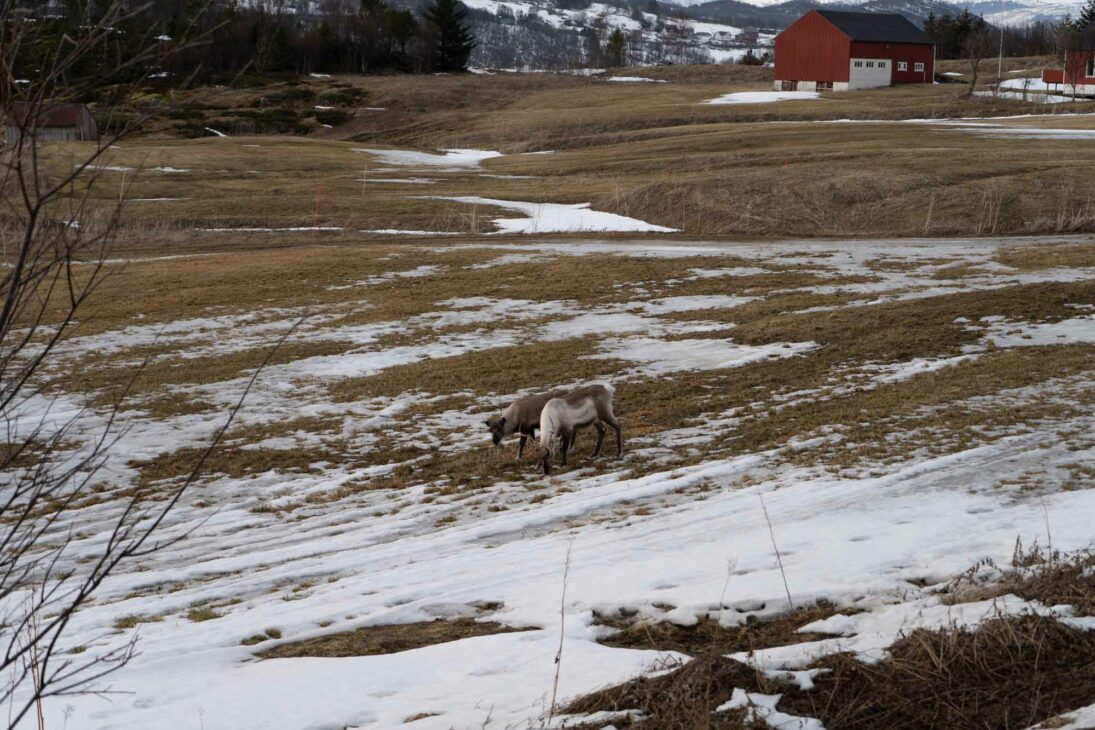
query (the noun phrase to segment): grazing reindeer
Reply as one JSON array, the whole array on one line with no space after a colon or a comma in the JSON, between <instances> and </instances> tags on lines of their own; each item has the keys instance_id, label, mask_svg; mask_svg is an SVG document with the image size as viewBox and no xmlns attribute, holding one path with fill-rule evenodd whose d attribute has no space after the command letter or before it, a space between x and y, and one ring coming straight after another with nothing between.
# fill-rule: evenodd
<instances>
[{"instance_id":1,"label":"grazing reindeer","mask_svg":"<svg viewBox=\"0 0 1095 730\"><path fill-rule=\"evenodd\" d=\"M573 448L575 436L578 429L593 425L599 434L593 457L597 457L601 452L607 424L616 431L617 458L622 455L622 434L620 425L613 412L613 402L614 390L612 386L599 384L581 388L563 396L551 399L545 405L540 417L540 441L539 454L541 466L545 475L549 474L553 465L557 444L561 445L562 455L562 464L566 465L568 451Z\"/></svg>"},{"instance_id":2,"label":"grazing reindeer","mask_svg":"<svg viewBox=\"0 0 1095 730\"><path fill-rule=\"evenodd\" d=\"M535 430L540 428L541 413L546 403L556 397L563 395L563 391L552 391L519 399L505 409L499 419L488 419L484 422L489 427L494 445L499 445L503 438L514 433L520 433L519 450L516 458L521 459L528 438L535 436Z\"/></svg>"}]
</instances>

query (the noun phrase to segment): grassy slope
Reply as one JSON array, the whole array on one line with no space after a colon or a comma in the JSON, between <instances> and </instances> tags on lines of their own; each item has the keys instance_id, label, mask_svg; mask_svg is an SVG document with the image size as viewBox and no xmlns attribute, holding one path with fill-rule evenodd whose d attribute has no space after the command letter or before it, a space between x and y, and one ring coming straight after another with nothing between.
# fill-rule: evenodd
<instances>
[{"instance_id":1,"label":"grassy slope","mask_svg":"<svg viewBox=\"0 0 1095 730\"><path fill-rule=\"evenodd\" d=\"M769 88L770 70L731 65L627 70L669 81L663 84L619 83L553 74L345 77L243 89L201 88L184 95L192 118L155 120L154 133L111 154L112 164L191 168L186 177L147 173L136 179L133 197L186 197L180 202L135 204L129 217L139 240L195 244L191 228L202 226L308 226L320 197L319 224L356 229L400 228L471 232L489 230L493 210L474 211L462 204L414 199L412 195L473 195L543 202L592 202L594 207L681 229L690 235L746 237L963 235L1087 230L1092 221L1091 146L1063 140L999 139L939 126L820 122L1090 111L1091 103L1051 106L981 97L966 100L964 84L908 87L828 95L823 100L728 106L701 103L729 91ZM501 180L469 173L437 175L438 184L361 183L362 175L385 179L411 174L383 168L373 157L349 151L357 145L421 148L468 147L516 152L555 150L550 156L511 156L486 162L485 172L532 177ZM232 130L242 111L289 109L308 124L317 106L335 106L352 115L348 121L304 136L178 140L172 130L202 125ZM1031 126L1091 127L1085 116L1018 121ZM1042 59L1019 59L1008 64L1035 74ZM109 180L103 197L113 200L117 187Z\"/></svg>"}]
</instances>

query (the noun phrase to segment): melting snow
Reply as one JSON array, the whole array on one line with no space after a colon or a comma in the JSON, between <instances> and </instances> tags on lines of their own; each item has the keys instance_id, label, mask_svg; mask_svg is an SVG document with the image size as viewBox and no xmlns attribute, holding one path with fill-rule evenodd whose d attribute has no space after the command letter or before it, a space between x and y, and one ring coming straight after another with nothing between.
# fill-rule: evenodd
<instances>
[{"instance_id":1,"label":"melting snow","mask_svg":"<svg viewBox=\"0 0 1095 730\"><path fill-rule=\"evenodd\" d=\"M353 151L367 153L377 157L385 164L400 166L418 166L459 169L474 169L480 167L480 163L485 160L503 156L501 152L469 149L451 149L441 150L442 154L409 150L361 148L354 148Z\"/></svg>"},{"instance_id":2,"label":"melting snow","mask_svg":"<svg viewBox=\"0 0 1095 730\"><path fill-rule=\"evenodd\" d=\"M1013 322L1005 320L990 321L985 337L998 347L1046 346L1053 345L1080 344L1095 344L1095 314L1049 323L1035 323Z\"/></svg>"},{"instance_id":3,"label":"melting snow","mask_svg":"<svg viewBox=\"0 0 1095 730\"><path fill-rule=\"evenodd\" d=\"M498 218L491 221L500 229L494 233L528 233L595 232L676 232L674 229L611 213L590 210L590 203L571 204L535 203L467 196L435 198L469 204L499 207L524 213L526 218Z\"/></svg>"},{"instance_id":4,"label":"melting snow","mask_svg":"<svg viewBox=\"0 0 1095 730\"><path fill-rule=\"evenodd\" d=\"M776 343L757 346L738 344L722 339L690 339L666 340L650 337L627 337L603 341L601 353L589 357L621 359L642 363L636 370L648 376L680 371L721 369L737 367L765 359L787 357L807 351L817 346L814 342L796 343Z\"/></svg>"},{"instance_id":5,"label":"melting snow","mask_svg":"<svg viewBox=\"0 0 1095 730\"><path fill-rule=\"evenodd\" d=\"M763 92L737 92L725 94L716 98L708 100L704 103L714 105L749 104L754 103L768 103L781 101L819 99L819 92L799 91L765 91Z\"/></svg>"},{"instance_id":6,"label":"melting snow","mask_svg":"<svg viewBox=\"0 0 1095 730\"><path fill-rule=\"evenodd\" d=\"M667 83L667 80L657 79L653 79L645 77L629 76L613 76L604 80L611 82L640 83Z\"/></svg>"}]
</instances>

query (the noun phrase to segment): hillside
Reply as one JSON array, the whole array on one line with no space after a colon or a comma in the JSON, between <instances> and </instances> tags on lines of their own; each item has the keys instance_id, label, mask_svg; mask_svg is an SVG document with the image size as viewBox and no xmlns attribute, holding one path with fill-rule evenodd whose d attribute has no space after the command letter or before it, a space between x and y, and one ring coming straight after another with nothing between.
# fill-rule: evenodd
<instances>
[{"instance_id":1,"label":"hillside","mask_svg":"<svg viewBox=\"0 0 1095 730\"><path fill-rule=\"evenodd\" d=\"M1019 26L1035 21L1052 20L1078 12L1078 2L1042 2L1038 0L952 3L941 0L847 0L843 2L820 3L809 0L718 0L676 3L635 0L619 0L613 3L567 0L465 0L479 44L472 56L473 66L512 69L560 69L614 65L601 51L610 33L619 29L626 41L621 58L628 65L738 62L750 49L760 58L770 51L774 35L809 10L826 7L882 13L900 13L920 25L930 15L958 14L964 7L993 24Z\"/></svg>"}]
</instances>

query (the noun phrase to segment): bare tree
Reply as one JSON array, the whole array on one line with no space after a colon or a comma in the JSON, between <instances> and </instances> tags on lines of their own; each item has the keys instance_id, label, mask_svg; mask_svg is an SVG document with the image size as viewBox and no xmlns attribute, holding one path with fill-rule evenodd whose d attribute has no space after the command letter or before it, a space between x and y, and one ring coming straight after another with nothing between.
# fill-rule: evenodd
<instances>
[{"instance_id":1,"label":"bare tree","mask_svg":"<svg viewBox=\"0 0 1095 730\"><path fill-rule=\"evenodd\" d=\"M966 96L968 98L973 96L977 82L980 63L991 53L992 45L989 33L983 20L979 20L963 41L963 55L968 61L970 68L970 81Z\"/></svg>"},{"instance_id":2,"label":"bare tree","mask_svg":"<svg viewBox=\"0 0 1095 730\"><path fill-rule=\"evenodd\" d=\"M1071 95L1074 100L1079 92L1079 88L1086 74L1088 63L1092 56L1091 48L1092 36L1092 31L1069 26L1063 30L1061 37L1063 64L1064 84L1071 88Z\"/></svg>"},{"instance_id":3,"label":"bare tree","mask_svg":"<svg viewBox=\"0 0 1095 730\"><path fill-rule=\"evenodd\" d=\"M44 127L58 101L87 98L107 84L134 91L173 54L195 40L166 42L162 32L141 18L148 6L135 6L124 0L84 5L64 22L13 0L0 0L0 117L10 130L0 149L0 242L3 252L0 288L0 425L6 430L0 448L0 650L0 702L9 706L9 728L35 712L41 727L43 698L99 690L98 680L126 664L135 654L132 640L100 651L65 654L66 632L74 615L119 566L181 539L157 534L238 411L237 402L189 475L168 492L153 496L139 491L117 502L102 542L76 553L75 520L122 435L117 406L98 413L53 395L43 386L48 376L64 366L58 351L105 274L104 264L123 212L124 188L116 204L102 206L93 194L101 182L103 154L145 121L140 114L103 133L98 142L81 144L73 158L60 159L43 139Z\"/></svg>"}]
</instances>

